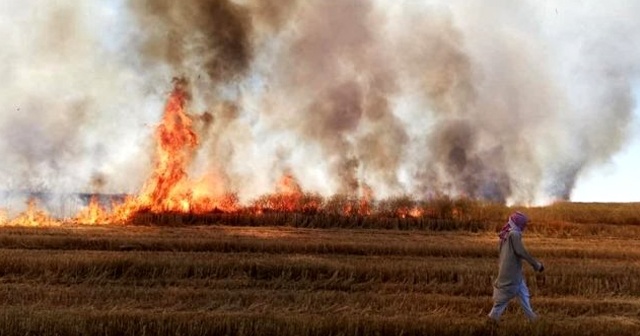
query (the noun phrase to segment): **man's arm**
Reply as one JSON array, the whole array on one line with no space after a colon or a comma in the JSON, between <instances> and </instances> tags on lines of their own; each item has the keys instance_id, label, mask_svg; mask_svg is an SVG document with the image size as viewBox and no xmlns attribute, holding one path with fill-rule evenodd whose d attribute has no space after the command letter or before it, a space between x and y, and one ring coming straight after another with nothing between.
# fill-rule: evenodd
<instances>
[{"instance_id":1,"label":"man's arm","mask_svg":"<svg viewBox=\"0 0 640 336\"><path fill-rule=\"evenodd\" d=\"M521 258L526 260L536 271L541 271L543 267L542 263L539 262L529 254L524 245L522 241L521 234L516 232L511 234L511 240L513 249L517 256Z\"/></svg>"}]
</instances>

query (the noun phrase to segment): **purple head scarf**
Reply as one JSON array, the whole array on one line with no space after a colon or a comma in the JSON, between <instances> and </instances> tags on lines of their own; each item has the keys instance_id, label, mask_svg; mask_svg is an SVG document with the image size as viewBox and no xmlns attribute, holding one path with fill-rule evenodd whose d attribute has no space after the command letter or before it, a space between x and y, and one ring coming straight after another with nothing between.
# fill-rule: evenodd
<instances>
[{"instance_id":1,"label":"purple head scarf","mask_svg":"<svg viewBox=\"0 0 640 336\"><path fill-rule=\"evenodd\" d=\"M524 231L528 223L528 219L526 215L518 211L516 211L510 215L508 221L502 228L499 234L500 242L505 241L510 231L514 230L520 232Z\"/></svg>"}]
</instances>

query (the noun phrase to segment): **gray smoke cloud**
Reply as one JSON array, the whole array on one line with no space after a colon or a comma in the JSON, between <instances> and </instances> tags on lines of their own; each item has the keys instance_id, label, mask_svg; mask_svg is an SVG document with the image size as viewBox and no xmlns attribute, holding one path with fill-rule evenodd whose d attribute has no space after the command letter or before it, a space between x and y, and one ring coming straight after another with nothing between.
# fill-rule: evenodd
<instances>
[{"instance_id":1,"label":"gray smoke cloud","mask_svg":"<svg viewBox=\"0 0 640 336\"><path fill-rule=\"evenodd\" d=\"M582 6L552 5L535 1L374 1L142 0L113 0L94 3L35 0L23 4L3 1L0 28L7 41L0 54L0 71L6 87L0 93L0 130L2 134L0 180L3 189L69 192L136 192L150 172L153 151L152 130L160 118L173 76L185 77L191 84L193 99L189 107L202 141L189 173L192 178L208 181L212 194L235 192L245 201L274 190L276 181L290 172L304 189L327 196L338 193L357 197L368 185L378 198L406 195L424 199L440 193L513 203L540 203L569 198L580 174L606 162L629 141L634 105L632 92L640 70L640 25L634 16L640 9L635 1L584 1Z\"/></svg>"},{"instance_id":2,"label":"gray smoke cloud","mask_svg":"<svg viewBox=\"0 0 640 336\"><path fill-rule=\"evenodd\" d=\"M305 146L318 146L321 161L325 161L326 180L334 185L334 192L355 196L362 192L363 183L377 182L386 189L400 191L396 172L402 161L403 147L408 140L400 121L392 111L391 101L396 91L396 79L390 66L391 55L379 33L379 28L385 24L386 19L378 13L372 2L354 1L335 2L314 2L301 5L295 15L295 24L279 40L284 46L277 50L272 62L261 74L268 85L262 97L269 109L262 112L263 117L271 119L272 129L278 132L293 132ZM295 174L301 162L292 162Z\"/></svg>"},{"instance_id":3,"label":"gray smoke cloud","mask_svg":"<svg viewBox=\"0 0 640 336\"><path fill-rule=\"evenodd\" d=\"M119 40L118 26L121 22L112 8L97 4L72 1L59 1L54 5L47 1L34 0L27 2L1 1L0 31L5 38L0 56L0 75L5 82L0 94L0 130L2 137L0 144L0 190L25 195L30 192L43 192L59 194L96 191L105 192L135 192L148 173L150 158L147 149L153 123L157 121L163 98L142 80L136 68L126 65L133 60L121 54L126 42ZM13 197L0 197L0 206L17 211L24 206L24 200ZM59 202L52 200L51 210L61 214ZM113 31L113 36L100 36L99 31ZM121 171L128 171L125 179Z\"/></svg>"}]
</instances>

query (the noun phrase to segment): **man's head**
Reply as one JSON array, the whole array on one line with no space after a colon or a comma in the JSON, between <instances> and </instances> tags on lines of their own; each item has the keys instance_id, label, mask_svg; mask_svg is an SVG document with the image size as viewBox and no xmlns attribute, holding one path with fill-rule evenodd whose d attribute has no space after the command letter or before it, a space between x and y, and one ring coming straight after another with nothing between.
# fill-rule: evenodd
<instances>
[{"instance_id":1,"label":"man's head","mask_svg":"<svg viewBox=\"0 0 640 336\"><path fill-rule=\"evenodd\" d=\"M509 216L509 220L515 224L521 231L524 231L527 225L528 221L528 219L526 215L521 212L517 211L516 211Z\"/></svg>"}]
</instances>

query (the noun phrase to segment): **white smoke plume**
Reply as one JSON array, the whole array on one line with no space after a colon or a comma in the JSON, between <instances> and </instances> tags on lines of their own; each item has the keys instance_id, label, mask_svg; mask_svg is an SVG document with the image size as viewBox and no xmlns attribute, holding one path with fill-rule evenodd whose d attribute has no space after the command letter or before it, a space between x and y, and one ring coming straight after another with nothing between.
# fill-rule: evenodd
<instances>
[{"instance_id":1,"label":"white smoke plume","mask_svg":"<svg viewBox=\"0 0 640 336\"><path fill-rule=\"evenodd\" d=\"M0 32L4 37L0 57L0 72L5 84L0 93L0 189L62 193L88 192L135 193L149 173L153 151L151 132L161 116L163 103L174 76L183 76L191 83L193 99L190 109L198 123L202 143L190 173L193 178L211 179L212 193L235 192L245 201L274 190L274 184L284 173L293 173L304 189L327 196L338 193L356 196L368 185L377 198L407 195L420 199L442 194L526 204L569 198L580 174L609 160L629 140L634 106L632 90L640 72L640 2L583 0L580 6L540 1L418 1L356 0L327 1L189 0L115 0L96 2L30 0L21 2L0 0Z\"/></svg>"}]
</instances>

